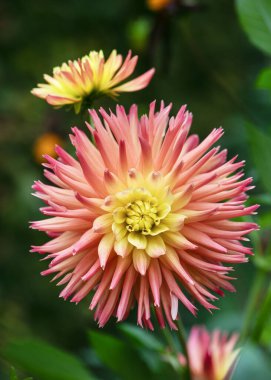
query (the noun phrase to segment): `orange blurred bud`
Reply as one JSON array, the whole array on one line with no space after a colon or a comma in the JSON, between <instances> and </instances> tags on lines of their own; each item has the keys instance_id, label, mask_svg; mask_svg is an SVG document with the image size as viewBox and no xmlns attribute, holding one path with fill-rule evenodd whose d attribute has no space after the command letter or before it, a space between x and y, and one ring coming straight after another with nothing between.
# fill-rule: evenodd
<instances>
[{"instance_id":1,"label":"orange blurred bud","mask_svg":"<svg viewBox=\"0 0 271 380\"><path fill-rule=\"evenodd\" d=\"M172 1L173 0L147 0L147 5L150 10L155 11L159 11L167 7Z\"/></svg>"},{"instance_id":2,"label":"orange blurred bud","mask_svg":"<svg viewBox=\"0 0 271 380\"><path fill-rule=\"evenodd\" d=\"M34 142L33 151L33 153L36 161L39 163L43 162L43 155L46 154L56 158L55 145L58 145L62 143L62 139L56 133L48 132L43 134Z\"/></svg>"}]
</instances>

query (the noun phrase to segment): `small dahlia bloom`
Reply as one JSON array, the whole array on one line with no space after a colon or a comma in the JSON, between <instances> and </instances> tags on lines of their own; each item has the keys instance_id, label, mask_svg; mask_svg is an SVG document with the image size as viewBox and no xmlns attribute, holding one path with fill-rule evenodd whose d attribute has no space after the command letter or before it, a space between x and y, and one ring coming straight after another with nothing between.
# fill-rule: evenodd
<instances>
[{"instance_id":1,"label":"small dahlia bloom","mask_svg":"<svg viewBox=\"0 0 271 380\"><path fill-rule=\"evenodd\" d=\"M212 147L223 134L222 128L215 129L201 142L196 134L188 135L193 116L182 107L175 117L169 117L171 106L165 107L163 102L159 111L155 111L155 101L150 105L149 114L139 118L136 105L132 106L127 114L123 106L117 106L115 114L100 108L100 118L94 109L90 111L94 125L87 125L95 144L93 145L85 133L77 128L72 128L71 141L75 148L77 160L57 146L58 161L47 155L45 174L51 185L37 181L33 187L37 196L47 204L41 211L50 218L32 223L32 228L46 232L52 240L32 249L46 255L46 259L50 260L49 269L44 271L44 275L55 274L54 280L61 278L58 284L65 285L60 296L77 303L92 293L90 309L95 309L95 318L102 327L113 314L119 322L126 318L132 308L136 308L138 324L152 328L151 313L152 308L161 326L167 321L171 328L175 329L179 302L195 315L196 311L195 300L209 310L215 308L212 303L224 290L234 291L229 274L233 264L246 262L251 249L242 244L245 235L257 228L254 223L239 221L232 219L254 213L258 206L245 207L246 193L251 187L251 178L243 179L243 162L238 162L235 157L227 162L227 151Z\"/></svg>"},{"instance_id":2,"label":"small dahlia bloom","mask_svg":"<svg viewBox=\"0 0 271 380\"><path fill-rule=\"evenodd\" d=\"M192 328L187 343L187 348L192 379L193 380L229 380L240 351L240 349L234 349L235 346L238 339L238 334L233 334L229 337L227 333L223 333L218 330L216 330L209 334L204 327L196 326ZM186 359L180 354L179 360L182 365L186 365Z\"/></svg>"},{"instance_id":3,"label":"small dahlia bloom","mask_svg":"<svg viewBox=\"0 0 271 380\"><path fill-rule=\"evenodd\" d=\"M47 83L43 84L38 84L38 88L34 88L31 92L33 95L46 100L49 104L57 107L61 107L65 105L74 105L76 113L80 111L83 102L85 101L87 106L94 98L104 95L115 97L121 92L132 92L140 90L146 87L149 83L153 75L155 70L151 69L140 76L130 81L123 83L134 71L137 63L138 56L133 57L130 50L124 62L122 55L118 54L116 50L113 50L108 59L105 61L103 50L98 51L93 51L80 59L64 63L60 66L54 68L52 77L46 74L43 76Z\"/></svg>"}]
</instances>

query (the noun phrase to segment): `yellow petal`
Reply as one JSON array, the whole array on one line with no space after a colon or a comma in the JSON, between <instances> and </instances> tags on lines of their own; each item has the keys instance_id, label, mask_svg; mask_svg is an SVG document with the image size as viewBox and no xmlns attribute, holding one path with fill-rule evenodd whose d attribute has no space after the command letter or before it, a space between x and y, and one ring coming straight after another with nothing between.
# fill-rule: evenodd
<instances>
[{"instance_id":1,"label":"yellow petal","mask_svg":"<svg viewBox=\"0 0 271 380\"><path fill-rule=\"evenodd\" d=\"M155 226L153 226L151 231L150 234L151 236L155 236L161 233L169 230L169 228L164 224L160 223L159 225Z\"/></svg>"},{"instance_id":2,"label":"yellow petal","mask_svg":"<svg viewBox=\"0 0 271 380\"><path fill-rule=\"evenodd\" d=\"M98 233L102 233L109 232L111 226L113 221L112 218L113 217L109 214L105 214L100 216L94 220L93 225L94 232Z\"/></svg>"},{"instance_id":3,"label":"yellow petal","mask_svg":"<svg viewBox=\"0 0 271 380\"><path fill-rule=\"evenodd\" d=\"M124 257L125 257L130 254L131 250L132 252L133 247L128 241L127 237L124 237L123 239L119 241L115 241L114 245L114 249L117 254L118 255Z\"/></svg>"},{"instance_id":4,"label":"yellow petal","mask_svg":"<svg viewBox=\"0 0 271 380\"><path fill-rule=\"evenodd\" d=\"M167 203L163 203L161 204L157 207L158 211L157 215L160 219L164 219L167 216L171 209L170 205Z\"/></svg>"},{"instance_id":5,"label":"yellow petal","mask_svg":"<svg viewBox=\"0 0 271 380\"><path fill-rule=\"evenodd\" d=\"M128 236L128 241L134 246L139 249L145 249L147 245L147 239L145 236L138 232L130 232Z\"/></svg>"},{"instance_id":6,"label":"yellow petal","mask_svg":"<svg viewBox=\"0 0 271 380\"><path fill-rule=\"evenodd\" d=\"M126 209L123 207L118 207L113 213L113 218L116 223L121 223L125 222L126 218Z\"/></svg>"},{"instance_id":7,"label":"yellow petal","mask_svg":"<svg viewBox=\"0 0 271 380\"><path fill-rule=\"evenodd\" d=\"M112 230L114 234L117 241L119 241L123 239L127 233L127 231L125 225L126 224L122 224L114 223L112 225Z\"/></svg>"}]
</instances>

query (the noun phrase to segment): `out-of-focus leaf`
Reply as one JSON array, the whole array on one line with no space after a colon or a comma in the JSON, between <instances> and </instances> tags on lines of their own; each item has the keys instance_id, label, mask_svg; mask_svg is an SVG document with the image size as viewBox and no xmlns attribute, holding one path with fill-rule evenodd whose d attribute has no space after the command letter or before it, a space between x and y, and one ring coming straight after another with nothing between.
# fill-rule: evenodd
<instances>
[{"instance_id":1,"label":"out-of-focus leaf","mask_svg":"<svg viewBox=\"0 0 271 380\"><path fill-rule=\"evenodd\" d=\"M267 272L270 272L271 274L271 257L269 256L264 256L256 255L253 260L254 264L259 268Z\"/></svg>"},{"instance_id":2,"label":"out-of-focus leaf","mask_svg":"<svg viewBox=\"0 0 271 380\"><path fill-rule=\"evenodd\" d=\"M257 79L257 80L256 84L258 88L267 89L271 90L271 68L269 67L264 69L260 72L260 73Z\"/></svg>"},{"instance_id":3,"label":"out-of-focus leaf","mask_svg":"<svg viewBox=\"0 0 271 380\"><path fill-rule=\"evenodd\" d=\"M141 19L134 20L129 23L127 30L127 34L132 48L139 51L144 49L148 41L148 37L151 29L151 22L149 19L143 18L139 18Z\"/></svg>"},{"instance_id":4,"label":"out-of-focus leaf","mask_svg":"<svg viewBox=\"0 0 271 380\"><path fill-rule=\"evenodd\" d=\"M94 378L87 370L81 362L81 361L72 355L61 350L40 340L29 339L27 340L16 340L9 343L3 350L3 356L8 360L19 368L21 368L27 372L33 374L33 376L40 380L93 380Z\"/></svg>"},{"instance_id":5,"label":"out-of-focus leaf","mask_svg":"<svg viewBox=\"0 0 271 380\"><path fill-rule=\"evenodd\" d=\"M143 329L127 323L119 326L119 329L123 332L125 336L132 346L136 349L140 356L149 368L153 371L157 373L161 373L163 365L165 367L161 361L161 354L165 348L161 342L151 333Z\"/></svg>"},{"instance_id":6,"label":"out-of-focus leaf","mask_svg":"<svg viewBox=\"0 0 271 380\"><path fill-rule=\"evenodd\" d=\"M250 204L253 204L258 203L262 205L266 205L271 206L271 194L260 194L260 195L253 196L255 195L249 197Z\"/></svg>"},{"instance_id":7,"label":"out-of-focus leaf","mask_svg":"<svg viewBox=\"0 0 271 380\"><path fill-rule=\"evenodd\" d=\"M261 228L262 229L266 228L270 228L271 226L271 213L269 212L265 213L261 213L263 214L259 215L259 224Z\"/></svg>"},{"instance_id":8,"label":"out-of-focus leaf","mask_svg":"<svg viewBox=\"0 0 271 380\"><path fill-rule=\"evenodd\" d=\"M121 379L126 380L145 380L143 379L149 380L153 378L152 373L138 354L131 346L121 341L115 337L100 332L90 331L88 335L89 335L90 342L92 347L102 362L110 369L119 375Z\"/></svg>"},{"instance_id":9,"label":"out-of-focus leaf","mask_svg":"<svg viewBox=\"0 0 271 380\"><path fill-rule=\"evenodd\" d=\"M241 330L242 325L242 321L238 312L230 311L221 311L219 310L218 312L214 314L213 318L209 319L207 322L207 326L210 331L211 331L218 328L223 331L231 332L235 332Z\"/></svg>"},{"instance_id":10,"label":"out-of-focus leaf","mask_svg":"<svg viewBox=\"0 0 271 380\"><path fill-rule=\"evenodd\" d=\"M148 350L162 351L164 347L163 345L154 335L147 331L130 324L126 323L119 326L120 330L137 345L143 347L150 349Z\"/></svg>"},{"instance_id":11,"label":"out-of-focus leaf","mask_svg":"<svg viewBox=\"0 0 271 380\"><path fill-rule=\"evenodd\" d=\"M11 367L10 372L10 379L8 380L19 380L18 376L17 375L16 371L14 367ZM33 380L33 378L31 377L27 377L27 378L22 379L24 380Z\"/></svg>"},{"instance_id":12,"label":"out-of-focus leaf","mask_svg":"<svg viewBox=\"0 0 271 380\"><path fill-rule=\"evenodd\" d=\"M247 128L248 134L248 138L252 155L253 160L256 167L258 171L259 177L262 183L265 187L268 192L270 192L271 186L271 139L268 135L252 126L253 125L248 125ZM271 45L271 38L270 40L270 47Z\"/></svg>"},{"instance_id":13,"label":"out-of-focus leaf","mask_svg":"<svg viewBox=\"0 0 271 380\"><path fill-rule=\"evenodd\" d=\"M271 4L270 0L236 0L237 9L241 23L251 42L260 49L267 54L271 54Z\"/></svg>"},{"instance_id":14,"label":"out-of-focus leaf","mask_svg":"<svg viewBox=\"0 0 271 380\"><path fill-rule=\"evenodd\" d=\"M263 331L261 336L260 343L267 347L267 348L271 349L271 316L269 316L269 318Z\"/></svg>"},{"instance_id":15,"label":"out-of-focus leaf","mask_svg":"<svg viewBox=\"0 0 271 380\"><path fill-rule=\"evenodd\" d=\"M248 345L241 350L240 358L237 364L237 366L232 378L232 380L241 380L239 379L252 380L258 379L261 380L270 380L271 367L264 353L256 346L252 345Z\"/></svg>"},{"instance_id":16,"label":"out-of-focus leaf","mask_svg":"<svg viewBox=\"0 0 271 380\"><path fill-rule=\"evenodd\" d=\"M18 380L18 378L14 367L11 367L10 372L10 380Z\"/></svg>"}]
</instances>

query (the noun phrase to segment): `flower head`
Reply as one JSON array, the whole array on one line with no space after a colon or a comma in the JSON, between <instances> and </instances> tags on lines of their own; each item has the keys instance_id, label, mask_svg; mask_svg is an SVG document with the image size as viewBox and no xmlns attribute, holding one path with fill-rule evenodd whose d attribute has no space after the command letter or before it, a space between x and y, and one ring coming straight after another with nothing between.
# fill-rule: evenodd
<instances>
[{"instance_id":1,"label":"flower head","mask_svg":"<svg viewBox=\"0 0 271 380\"><path fill-rule=\"evenodd\" d=\"M149 83L154 73L154 69L151 69L142 75L128 82L122 83L134 72L137 62L138 56L133 57L130 50L124 62L122 55L118 54L114 49L106 61L102 50L98 51L92 51L87 55L77 60L64 63L60 66L53 69L53 76L44 75L47 84L38 84L38 88L31 90L32 94L45 100L50 104L57 107L61 107L65 105L74 105L76 113L79 112L84 101L88 104L91 100L102 95L107 95L115 98L120 92L131 92L140 90L146 87Z\"/></svg>"},{"instance_id":2,"label":"flower head","mask_svg":"<svg viewBox=\"0 0 271 380\"><path fill-rule=\"evenodd\" d=\"M187 343L187 348L192 379L193 380L225 380L229 379L238 356L240 349L234 349L235 346L238 339L238 334L233 334L230 338L228 335L217 330L209 334L204 327L194 326L191 331ZM186 365L186 359L180 354L180 361L182 365Z\"/></svg>"},{"instance_id":3,"label":"flower head","mask_svg":"<svg viewBox=\"0 0 271 380\"><path fill-rule=\"evenodd\" d=\"M117 106L116 114L100 109L102 121L94 110L90 111L94 127L87 125L95 142L94 146L85 133L77 128L72 129L71 141L76 150L77 160L57 146L58 161L48 156L44 175L54 184L35 183L36 195L48 205L40 210L51 218L32 223L32 228L47 232L52 240L34 250L43 254L49 252L50 266L43 274L56 274L55 279L62 278L58 284L66 284L61 296L77 303L94 290L90 308L96 309L95 317L102 327L113 314L120 321L127 317L131 308L137 307L138 323L152 328L151 317L151 307L153 306L160 325L164 326L166 320L172 328L176 328L174 321L177 317L179 301L195 315L196 307L190 299L196 300L207 309L215 308L211 302L224 293L222 289L234 291L228 275L233 268L227 264L247 262L246 254L251 254L251 249L242 245L245 235L258 227L253 223L231 220L237 217L254 213L258 206L245 207L246 191L250 189L251 179L243 179L242 167L245 162L237 162L236 157L227 162L225 150L219 151L219 147L211 148L223 134L222 128L214 129L207 138L200 143L197 135L188 135L193 116L182 107L176 117L169 118L170 106L161 105L160 111L155 112L155 103L151 103L148 116L138 117L137 107L133 105L127 114L122 106Z\"/></svg>"}]
</instances>

